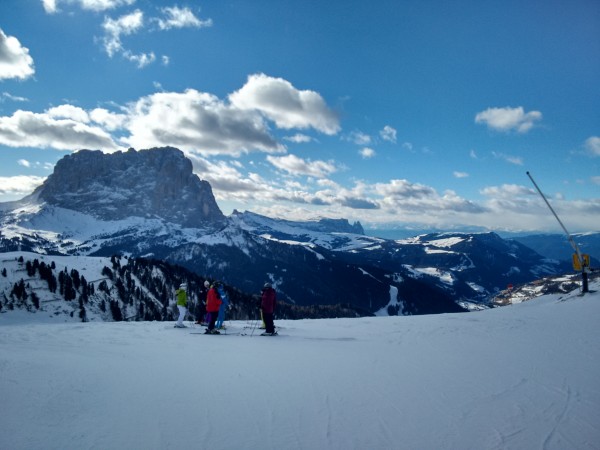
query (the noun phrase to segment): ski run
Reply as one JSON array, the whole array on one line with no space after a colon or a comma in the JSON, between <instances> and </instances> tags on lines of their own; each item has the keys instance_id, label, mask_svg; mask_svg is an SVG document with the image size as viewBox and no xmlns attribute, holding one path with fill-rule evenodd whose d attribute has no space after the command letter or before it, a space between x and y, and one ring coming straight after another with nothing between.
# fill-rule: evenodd
<instances>
[{"instance_id":1,"label":"ski run","mask_svg":"<svg viewBox=\"0 0 600 450\"><path fill-rule=\"evenodd\" d=\"M600 449L600 294L596 292L581 296L577 293L552 295L510 306L472 313L423 316L287 321L276 321L284 333L272 338L250 335L248 322L226 322L228 336L197 337L205 328L193 325L181 330L160 322L81 323L60 322L44 314L13 311L0 314L0 397L2 401L0 444L1 449L254 449L261 450L310 449L438 449L475 450L538 449ZM600 287L596 281L589 287L597 292Z\"/></svg>"}]
</instances>

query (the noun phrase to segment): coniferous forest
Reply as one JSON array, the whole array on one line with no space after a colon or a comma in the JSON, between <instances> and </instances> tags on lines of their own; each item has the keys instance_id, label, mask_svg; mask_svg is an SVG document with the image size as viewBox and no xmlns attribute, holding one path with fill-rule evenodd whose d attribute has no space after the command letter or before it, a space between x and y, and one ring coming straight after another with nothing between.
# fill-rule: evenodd
<instances>
[{"instance_id":1,"label":"coniferous forest","mask_svg":"<svg viewBox=\"0 0 600 450\"><path fill-rule=\"evenodd\" d=\"M206 295L205 280L212 284L215 280L197 275L186 269L160 260L115 256L110 257L110 263L101 268L97 279L87 280L77 268L58 267L54 261L47 263L36 258L30 259L18 258L16 270L7 269L14 261L3 260L0 272L0 281L4 278L4 286L9 286L0 295L0 310L26 309L30 311L39 311L47 303L63 302L66 306L63 311L73 317L77 317L82 321L89 321L90 312L106 321L174 321L178 312L173 303L175 291L183 281L188 285L188 320L196 320L203 317ZM360 311L348 304L300 306L278 300L276 319L332 318L337 317L357 317L369 315L367 311ZM223 285L230 304L226 314L227 320L251 320L259 317L260 293L245 293L220 280ZM10 276L15 279L14 283L7 283Z\"/></svg>"}]
</instances>

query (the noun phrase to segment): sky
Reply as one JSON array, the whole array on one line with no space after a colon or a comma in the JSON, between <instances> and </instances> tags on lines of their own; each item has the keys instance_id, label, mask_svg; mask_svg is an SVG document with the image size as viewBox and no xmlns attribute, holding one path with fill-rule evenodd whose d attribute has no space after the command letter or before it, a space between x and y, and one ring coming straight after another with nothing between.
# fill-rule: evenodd
<instances>
[{"instance_id":1,"label":"sky","mask_svg":"<svg viewBox=\"0 0 600 450\"><path fill-rule=\"evenodd\" d=\"M600 218L600 5L596 0L483 2L479 1L281 1L3 0L0 4L0 202L21 199L44 181L60 158L79 149L97 149L107 152L168 146L180 148L193 162L195 174L209 182L224 214L237 210L296 220L326 217L360 221L365 228L489 229L499 231L562 231L525 172L530 172L570 232L599 230Z\"/></svg>"}]
</instances>

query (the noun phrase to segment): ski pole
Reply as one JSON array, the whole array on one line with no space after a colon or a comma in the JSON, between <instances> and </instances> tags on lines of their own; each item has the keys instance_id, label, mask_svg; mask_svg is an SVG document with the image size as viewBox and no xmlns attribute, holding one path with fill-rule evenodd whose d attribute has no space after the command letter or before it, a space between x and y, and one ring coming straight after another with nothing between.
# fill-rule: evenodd
<instances>
[{"instance_id":1,"label":"ski pole","mask_svg":"<svg viewBox=\"0 0 600 450\"><path fill-rule=\"evenodd\" d=\"M251 334L250 336L252 337L257 327L258 323L258 317L254 322L252 327Z\"/></svg>"}]
</instances>

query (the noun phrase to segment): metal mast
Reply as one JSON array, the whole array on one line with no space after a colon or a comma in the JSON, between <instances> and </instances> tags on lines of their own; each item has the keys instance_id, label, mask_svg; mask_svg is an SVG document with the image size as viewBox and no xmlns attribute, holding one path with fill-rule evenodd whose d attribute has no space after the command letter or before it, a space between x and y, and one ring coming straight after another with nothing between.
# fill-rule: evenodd
<instances>
[{"instance_id":1,"label":"metal mast","mask_svg":"<svg viewBox=\"0 0 600 450\"><path fill-rule=\"evenodd\" d=\"M588 287L587 266L586 262L578 246L560 219L555 211L550 204L533 178L529 171L525 172L532 182L538 192L545 202L548 207L555 217L567 236L568 239L577 256L582 272L582 292L585 293L589 291Z\"/></svg>"}]
</instances>

